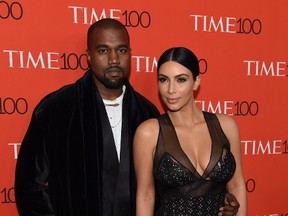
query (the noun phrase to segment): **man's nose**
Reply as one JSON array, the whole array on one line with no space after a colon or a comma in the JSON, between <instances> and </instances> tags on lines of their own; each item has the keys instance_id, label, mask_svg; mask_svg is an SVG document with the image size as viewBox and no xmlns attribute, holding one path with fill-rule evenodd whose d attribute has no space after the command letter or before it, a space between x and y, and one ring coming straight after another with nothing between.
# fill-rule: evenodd
<instances>
[{"instance_id":1,"label":"man's nose","mask_svg":"<svg viewBox=\"0 0 288 216\"><path fill-rule=\"evenodd\" d=\"M119 59L119 55L118 55L117 51L113 50L109 53L108 59L108 63L111 64L119 64L120 63Z\"/></svg>"}]
</instances>

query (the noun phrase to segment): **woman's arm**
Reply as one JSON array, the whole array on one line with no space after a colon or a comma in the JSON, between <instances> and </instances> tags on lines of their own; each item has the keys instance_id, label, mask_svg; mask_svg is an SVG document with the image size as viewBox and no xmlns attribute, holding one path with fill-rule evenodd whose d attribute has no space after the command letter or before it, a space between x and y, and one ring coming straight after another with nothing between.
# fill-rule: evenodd
<instances>
[{"instance_id":1,"label":"woman's arm","mask_svg":"<svg viewBox=\"0 0 288 216\"><path fill-rule=\"evenodd\" d=\"M149 119L141 124L137 129L134 138L134 146L133 150L135 171L137 180L136 207L136 216L153 216L154 214L155 193L153 173L153 161L155 148L157 141L158 136L159 128L158 120L154 119Z\"/></svg>"},{"instance_id":2,"label":"woman's arm","mask_svg":"<svg viewBox=\"0 0 288 216\"><path fill-rule=\"evenodd\" d=\"M227 187L228 192L234 195L238 201L240 205L237 215L238 216L246 216L247 214L247 203L246 190L243 172L242 167L241 151L240 144L240 136L238 127L236 121L232 118L226 115L219 115L218 117L223 130L227 137L230 143L231 151L234 156L236 163L236 169L234 174L230 181L228 182Z\"/></svg>"}]
</instances>

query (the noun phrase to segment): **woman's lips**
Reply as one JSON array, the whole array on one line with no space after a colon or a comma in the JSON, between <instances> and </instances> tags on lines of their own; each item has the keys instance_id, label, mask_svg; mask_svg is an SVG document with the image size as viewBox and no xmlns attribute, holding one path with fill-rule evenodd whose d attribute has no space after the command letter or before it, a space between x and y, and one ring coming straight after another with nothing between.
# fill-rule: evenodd
<instances>
[{"instance_id":1,"label":"woman's lips","mask_svg":"<svg viewBox=\"0 0 288 216\"><path fill-rule=\"evenodd\" d=\"M167 102L171 104L173 104L178 103L176 102L180 99L178 98L166 98Z\"/></svg>"}]
</instances>

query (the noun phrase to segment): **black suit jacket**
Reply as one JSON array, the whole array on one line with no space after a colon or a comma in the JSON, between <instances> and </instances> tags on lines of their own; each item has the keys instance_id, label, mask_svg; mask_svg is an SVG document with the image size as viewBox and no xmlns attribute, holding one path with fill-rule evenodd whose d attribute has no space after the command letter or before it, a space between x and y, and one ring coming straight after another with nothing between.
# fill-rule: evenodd
<instances>
[{"instance_id":1,"label":"black suit jacket","mask_svg":"<svg viewBox=\"0 0 288 216\"><path fill-rule=\"evenodd\" d=\"M102 171L104 167L103 144L109 142L106 126L107 119L103 118L103 111L104 105L94 84L91 71L87 71L84 76L75 83L66 86L48 95L38 104L33 113L31 121L21 146L16 167L15 180L15 193L16 203L20 216L83 216L103 216L103 180ZM129 212L133 215L135 211L135 179L133 166L132 147L133 136L138 125L145 120L159 115L158 111L154 105L134 90L127 81L123 104L123 113L126 123L123 128L125 136L124 142L128 145L127 158L129 181L128 188L130 208ZM113 205L117 212L117 215L121 215L121 203L117 203L121 198L113 201ZM113 184L122 184L119 174Z\"/></svg>"}]
</instances>

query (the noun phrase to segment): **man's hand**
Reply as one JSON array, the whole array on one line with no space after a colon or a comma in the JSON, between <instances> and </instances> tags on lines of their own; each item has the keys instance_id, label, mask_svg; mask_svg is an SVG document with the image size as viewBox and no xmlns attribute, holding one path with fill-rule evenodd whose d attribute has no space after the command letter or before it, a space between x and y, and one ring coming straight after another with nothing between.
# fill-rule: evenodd
<instances>
[{"instance_id":1,"label":"man's hand","mask_svg":"<svg viewBox=\"0 0 288 216\"><path fill-rule=\"evenodd\" d=\"M240 206L237 200L233 194L227 193L226 192L225 199L225 206L220 208L218 216L232 216L236 215Z\"/></svg>"}]
</instances>

